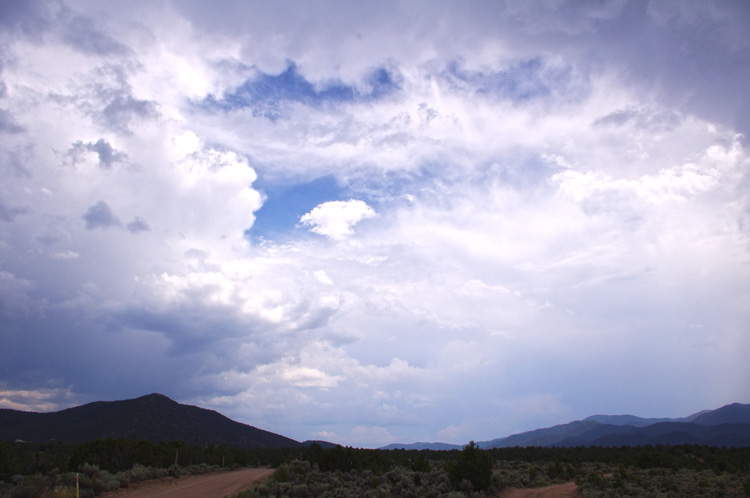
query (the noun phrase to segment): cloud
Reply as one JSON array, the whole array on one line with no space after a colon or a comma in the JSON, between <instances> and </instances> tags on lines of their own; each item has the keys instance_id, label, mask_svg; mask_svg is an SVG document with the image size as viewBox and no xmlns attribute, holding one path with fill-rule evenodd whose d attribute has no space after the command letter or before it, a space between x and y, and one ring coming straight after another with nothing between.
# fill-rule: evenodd
<instances>
[{"instance_id":1,"label":"cloud","mask_svg":"<svg viewBox=\"0 0 750 498\"><path fill-rule=\"evenodd\" d=\"M98 158L99 166L103 168L108 169L112 167L114 163L122 161L127 158L127 155L114 149L109 142L101 138L94 143L90 142L86 143L79 141L74 143L68 153L73 157L74 163L80 160L83 153L88 152L92 152L96 154Z\"/></svg>"},{"instance_id":2,"label":"cloud","mask_svg":"<svg viewBox=\"0 0 750 498\"><path fill-rule=\"evenodd\" d=\"M451 62L442 75L451 86L479 94L508 100L517 105L537 101L550 101L554 98L572 99L577 100L584 97L589 89L588 82L580 75L576 74L575 67L562 65L551 60L536 57L528 60L512 61L506 68L496 71L464 69L459 61Z\"/></svg>"},{"instance_id":3,"label":"cloud","mask_svg":"<svg viewBox=\"0 0 750 498\"><path fill-rule=\"evenodd\" d=\"M0 311L4 314L14 314L19 311L22 312L28 311L32 306L32 301L29 294L35 286L34 282L30 280L18 277L10 272L4 271L0 271L0 295L4 298L0 302Z\"/></svg>"},{"instance_id":4,"label":"cloud","mask_svg":"<svg viewBox=\"0 0 750 498\"><path fill-rule=\"evenodd\" d=\"M0 385L0 408L17 410L42 412L55 411L77 405L75 397L68 389L56 388L44 388L32 391L28 390L14 390L2 389L3 385Z\"/></svg>"},{"instance_id":5,"label":"cloud","mask_svg":"<svg viewBox=\"0 0 750 498\"><path fill-rule=\"evenodd\" d=\"M386 96L398 89L395 79L386 68L379 68L366 75L361 89L338 81L330 81L314 84L301 75L294 63L290 63L284 71L277 75L271 75L260 72L256 77L246 82L230 93L225 93L219 101L211 97L203 103L210 108L214 106L225 110L241 109L247 107L252 109L253 115L260 116L273 120L290 116L292 111L290 104L295 103L312 106L360 101L368 101Z\"/></svg>"},{"instance_id":6,"label":"cloud","mask_svg":"<svg viewBox=\"0 0 750 498\"><path fill-rule=\"evenodd\" d=\"M130 2L127 8L80 0L73 2L26 2L1 10L0 171L0 374L5 392L39 393L59 389L77 402L128 397L156 391L301 440L326 434L344 444L380 446L392 441L488 439L599 413L637 412L644 416L677 416L739 400L748 392L747 342L750 197L746 140L748 9L739 3L608 2L584 9L569 4L427 3L264 5L235 2ZM65 407L65 398L35 402L8 394L7 406Z\"/></svg>"},{"instance_id":7,"label":"cloud","mask_svg":"<svg viewBox=\"0 0 750 498\"><path fill-rule=\"evenodd\" d=\"M103 201L100 201L89 207L86 212L82 217L86 222L86 229L91 230L99 228L106 229L115 226L120 226L121 224L120 220L114 215L107 203Z\"/></svg>"},{"instance_id":8,"label":"cloud","mask_svg":"<svg viewBox=\"0 0 750 498\"><path fill-rule=\"evenodd\" d=\"M85 17L81 15L72 15L69 10L63 9L61 19L62 30L61 35L62 39L76 49L86 53L103 56L118 55L125 55L129 53L129 49L106 34L96 29L94 22L91 18Z\"/></svg>"},{"instance_id":9,"label":"cloud","mask_svg":"<svg viewBox=\"0 0 750 498\"><path fill-rule=\"evenodd\" d=\"M333 285L333 282L324 270L315 270L317 271L313 272L314 276L322 283L328 285Z\"/></svg>"},{"instance_id":10,"label":"cloud","mask_svg":"<svg viewBox=\"0 0 750 498\"><path fill-rule=\"evenodd\" d=\"M135 217L131 222L126 225L126 229L132 233L136 233L144 231L149 231L150 227L143 218L139 217Z\"/></svg>"},{"instance_id":11,"label":"cloud","mask_svg":"<svg viewBox=\"0 0 750 498\"><path fill-rule=\"evenodd\" d=\"M49 26L47 21L48 13L47 6L41 1L32 1L19 4L11 2L4 6L0 15L0 24L4 26L8 33L19 32L28 35L38 35L41 31Z\"/></svg>"},{"instance_id":12,"label":"cloud","mask_svg":"<svg viewBox=\"0 0 750 498\"><path fill-rule=\"evenodd\" d=\"M137 70L137 65L126 62L122 64L109 64L99 65L79 83L80 87L74 89L73 93L61 93L53 95L55 99L76 107L91 117L93 121L107 130L124 135L129 135L133 132L130 128L132 122L140 123L158 117L159 113L157 105L148 99L140 99L134 96L132 87L128 80L129 74Z\"/></svg>"},{"instance_id":13,"label":"cloud","mask_svg":"<svg viewBox=\"0 0 750 498\"><path fill-rule=\"evenodd\" d=\"M86 222L86 230L93 230L98 228L105 229L112 227L121 227L122 223L118 217L114 214L108 204L104 201L100 201L89 207L86 212L82 217ZM132 221L126 224L124 228L129 232L136 233L152 230L146 221L137 215Z\"/></svg>"},{"instance_id":14,"label":"cloud","mask_svg":"<svg viewBox=\"0 0 750 498\"><path fill-rule=\"evenodd\" d=\"M595 126L609 126L618 127L628 124L632 124L637 128L656 133L671 131L682 122L682 118L678 114L668 111L660 111L654 112L647 109L629 107L624 109L620 109L598 119L594 123Z\"/></svg>"},{"instance_id":15,"label":"cloud","mask_svg":"<svg viewBox=\"0 0 750 498\"><path fill-rule=\"evenodd\" d=\"M61 260L65 260L78 259L80 256L80 254L76 252L72 251L65 251L61 252L58 252L53 254L51 257L55 259Z\"/></svg>"},{"instance_id":16,"label":"cloud","mask_svg":"<svg viewBox=\"0 0 750 498\"><path fill-rule=\"evenodd\" d=\"M375 211L363 201L351 199L347 201L333 201L322 203L300 218L300 223L311 227L310 230L321 235L327 236L335 240L342 240L354 233L353 226L363 220L377 216Z\"/></svg>"},{"instance_id":17,"label":"cloud","mask_svg":"<svg viewBox=\"0 0 750 498\"><path fill-rule=\"evenodd\" d=\"M24 207L18 206L9 207L5 205L0 201L0 221L11 222L15 220L17 216L22 215L28 212L28 209Z\"/></svg>"},{"instance_id":18,"label":"cloud","mask_svg":"<svg viewBox=\"0 0 750 498\"><path fill-rule=\"evenodd\" d=\"M0 108L0 132L5 133L13 134L17 133L21 133L26 130L24 127L18 124L11 114L6 110Z\"/></svg>"},{"instance_id":19,"label":"cloud","mask_svg":"<svg viewBox=\"0 0 750 498\"><path fill-rule=\"evenodd\" d=\"M330 377L320 370L302 367L292 367L285 370L281 376L285 382L298 387L310 387L327 388L336 387L338 378L334 377Z\"/></svg>"}]
</instances>

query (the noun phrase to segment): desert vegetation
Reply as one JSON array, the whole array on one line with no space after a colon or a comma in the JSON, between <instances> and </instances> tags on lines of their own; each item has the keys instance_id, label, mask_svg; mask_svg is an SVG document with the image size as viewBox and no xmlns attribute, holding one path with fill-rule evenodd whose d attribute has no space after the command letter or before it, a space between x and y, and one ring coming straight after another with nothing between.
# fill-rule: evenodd
<instances>
[{"instance_id":1,"label":"desert vegetation","mask_svg":"<svg viewBox=\"0 0 750 498\"><path fill-rule=\"evenodd\" d=\"M696 471L685 469L676 470L660 468L645 469L621 468L614 469L606 467L592 470L576 480L583 497L591 498L627 496L649 498L665 498L690 496L721 497L743 497L750 496L750 482L747 472L741 473L717 472L713 470Z\"/></svg>"},{"instance_id":2,"label":"desert vegetation","mask_svg":"<svg viewBox=\"0 0 750 498\"><path fill-rule=\"evenodd\" d=\"M147 467L137 464L128 470L114 473L101 469L95 465L83 464L77 473L61 473L55 469L43 474L38 473L30 476L23 476L12 486L6 485L0 489L0 497L17 498L71 498L76 496L76 478L78 481L80 498L92 498L104 492L117 490L130 484L168 476L177 477L185 475L196 475L221 471L221 467L203 464L184 467L173 465L167 468L159 468Z\"/></svg>"},{"instance_id":3,"label":"desert vegetation","mask_svg":"<svg viewBox=\"0 0 750 498\"><path fill-rule=\"evenodd\" d=\"M75 496L76 473L78 477L81 498L88 498L142 481L169 476L197 475L250 466L271 465L275 466L291 458L292 451L284 449L237 449L224 446L194 447L178 441L154 444L148 441L135 441L119 439L103 439L76 445L53 443L36 444L30 443L0 443L0 498L32 497L59 498Z\"/></svg>"},{"instance_id":4,"label":"desert vegetation","mask_svg":"<svg viewBox=\"0 0 750 498\"><path fill-rule=\"evenodd\" d=\"M240 467L268 465L276 469L270 479L240 494L238 498L271 497L346 497L351 496L388 497L392 496L449 498L494 496L507 487L532 488L575 481L583 497L676 497L681 496L750 497L750 448L722 448L695 446L540 448L507 448L484 450L470 444L463 451L371 450L342 447L323 448L315 443L305 448L269 449L236 449L223 446L192 447L180 442L162 443L107 439L76 445L13 443L0 443L0 497L75 497L75 476L78 472L82 497L89 498L133 483L155 478L214 472Z\"/></svg>"},{"instance_id":5,"label":"desert vegetation","mask_svg":"<svg viewBox=\"0 0 750 498\"><path fill-rule=\"evenodd\" d=\"M510 448L482 451L471 445L462 451L421 451L416 454L399 450L384 452L346 448L319 451L318 459L295 460L279 466L270 480L240 494L238 498L290 497L380 497L403 496L447 498L494 496L507 487L534 488L575 481L583 497L674 497L683 496L750 497L750 449L730 449L699 446L672 446L604 448ZM382 465L390 459L392 466Z\"/></svg>"}]
</instances>

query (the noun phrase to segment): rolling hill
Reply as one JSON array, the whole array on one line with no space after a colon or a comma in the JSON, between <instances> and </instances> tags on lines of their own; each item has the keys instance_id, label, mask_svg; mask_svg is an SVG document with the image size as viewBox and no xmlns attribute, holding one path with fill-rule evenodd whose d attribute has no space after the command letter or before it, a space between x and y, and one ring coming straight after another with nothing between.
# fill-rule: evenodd
<instances>
[{"instance_id":1,"label":"rolling hill","mask_svg":"<svg viewBox=\"0 0 750 498\"><path fill-rule=\"evenodd\" d=\"M242 448L261 448L296 447L302 444L286 437L231 420L215 411L178 403L161 394L151 394L134 399L117 401L100 401L56 412L45 413L25 412L8 409L0 409L0 440L5 441L23 440L33 442L59 441L66 443L79 443L100 438L144 439L154 442L179 440L195 446L223 445Z\"/></svg>"}]
</instances>

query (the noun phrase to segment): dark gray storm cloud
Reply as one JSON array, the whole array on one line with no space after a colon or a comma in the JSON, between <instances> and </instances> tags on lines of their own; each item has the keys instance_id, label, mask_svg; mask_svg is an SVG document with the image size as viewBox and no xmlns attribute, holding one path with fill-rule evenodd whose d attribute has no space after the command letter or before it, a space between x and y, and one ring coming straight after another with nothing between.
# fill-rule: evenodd
<instances>
[{"instance_id":1,"label":"dark gray storm cloud","mask_svg":"<svg viewBox=\"0 0 750 498\"><path fill-rule=\"evenodd\" d=\"M58 387L57 379L64 379L65 383L72 382L76 390L99 393L115 388L126 396L136 396L150 389L175 394L180 389L175 387L193 377L199 365L189 357L164 355L168 343L158 332L128 330L112 316L94 311L87 306L64 306L54 311L48 310L36 313L23 312L7 302L8 295L0 295L0 312L0 326L3 330L4 346L0 352L0 379L12 379L13 389L32 388L39 385ZM44 365L39 368L28 369L25 365ZM27 311L41 311L31 306ZM94 401L95 396L87 400Z\"/></svg>"},{"instance_id":2,"label":"dark gray storm cloud","mask_svg":"<svg viewBox=\"0 0 750 498\"><path fill-rule=\"evenodd\" d=\"M114 214L107 203L103 201L100 201L90 207L82 217L86 221L86 230L91 230L99 228L106 229L115 226L120 226L121 222Z\"/></svg>"},{"instance_id":3,"label":"dark gray storm cloud","mask_svg":"<svg viewBox=\"0 0 750 498\"><path fill-rule=\"evenodd\" d=\"M650 92L665 102L709 119L721 121L750 137L750 92L746 83L750 80L750 38L746 27L750 25L750 4L740 1L702 3L629 1L617 17L596 22L593 36L586 34L566 40L579 50L585 43L585 56L615 68L637 88Z\"/></svg>"}]
</instances>

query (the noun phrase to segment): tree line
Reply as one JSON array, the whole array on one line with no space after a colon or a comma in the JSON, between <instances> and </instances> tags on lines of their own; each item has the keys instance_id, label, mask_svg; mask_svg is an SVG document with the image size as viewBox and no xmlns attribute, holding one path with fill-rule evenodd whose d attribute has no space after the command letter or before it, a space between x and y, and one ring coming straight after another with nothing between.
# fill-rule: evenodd
<instances>
[{"instance_id":1,"label":"tree line","mask_svg":"<svg viewBox=\"0 0 750 498\"><path fill-rule=\"evenodd\" d=\"M454 466L464 458L467 466L485 467L496 461L553 462L563 475L572 466L585 462L596 462L642 469L655 468L698 470L712 470L716 472L750 472L750 448L722 448L694 445L626 447L580 447L572 448L520 447L483 450L470 444L470 452L458 450L445 451L431 450L376 450L337 446L323 449L317 442L306 447L269 449L265 448L241 449L223 445L206 447L190 446L180 441L154 443L149 441L107 438L74 445L58 443L0 443L0 481L11 482L16 475L44 474L55 470L61 473L78 471L84 464L94 465L103 470L114 473L130 469L135 465L157 468L176 466L206 465L230 468L268 465L275 468L283 463L298 460L307 461L324 472L369 471L379 475L397 466L414 471L429 471L430 462L443 462L456 479L466 477Z\"/></svg>"}]
</instances>

